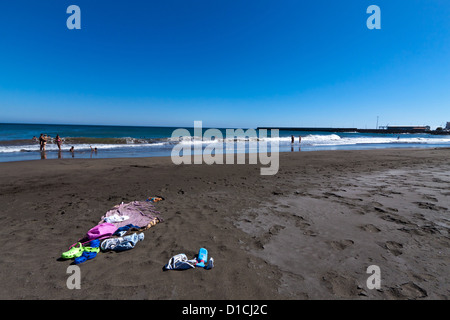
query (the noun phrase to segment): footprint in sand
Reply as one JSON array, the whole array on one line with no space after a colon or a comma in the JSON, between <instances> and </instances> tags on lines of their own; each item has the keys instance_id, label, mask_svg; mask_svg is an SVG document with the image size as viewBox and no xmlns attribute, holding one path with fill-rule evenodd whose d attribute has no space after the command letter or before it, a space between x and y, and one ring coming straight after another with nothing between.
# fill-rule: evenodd
<instances>
[{"instance_id":1,"label":"footprint in sand","mask_svg":"<svg viewBox=\"0 0 450 320\"><path fill-rule=\"evenodd\" d=\"M335 241L330 242L330 244L334 249L339 250L343 250L349 246L353 245L354 243L354 241L346 239L345 240Z\"/></svg>"},{"instance_id":2,"label":"footprint in sand","mask_svg":"<svg viewBox=\"0 0 450 320\"><path fill-rule=\"evenodd\" d=\"M423 209L427 209L436 211L441 210L447 210L447 208L442 207L434 205L436 204L425 202L414 202L414 204L418 205L419 208Z\"/></svg>"},{"instance_id":3,"label":"footprint in sand","mask_svg":"<svg viewBox=\"0 0 450 320\"><path fill-rule=\"evenodd\" d=\"M303 229L308 227L312 225L306 221L302 216L298 216L296 215L291 218L295 219L295 225L298 229L299 228Z\"/></svg>"},{"instance_id":4,"label":"footprint in sand","mask_svg":"<svg viewBox=\"0 0 450 320\"><path fill-rule=\"evenodd\" d=\"M281 230L285 229L285 227L280 225L275 225L271 227L270 227L268 231L268 233L272 236L277 235Z\"/></svg>"},{"instance_id":5,"label":"footprint in sand","mask_svg":"<svg viewBox=\"0 0 450 320\"><path fill-rule=\"evenodd\" d=\"M435 202L438 202L437 198L434 197L430 195L423 195L422 199L423 197L423 199Z\"/></svg>"},{"instance_id":6,"label":"footprint in sand","mask_svg":"<svg viewBox=\"0 0 450 320\"><path fill-rule=\"evenodd\" d=\"M424 298L428 296L427 291L422 288L413 282L408 282L394 288L389 288L397 299L411 299Z\"/></svg>"},{"instance_id":7,"label":"footprint in sand","mask_svg":"<svg viewBox=\"0 0 450 320\"><path fill-rule=\"evenodd\" d=\"M403 248L403 245L400 243L399 243L392 241L387 241L384 246L387 250L396 256L400 255L403 253L401 249Z\"/></svg>"},{"instance_id":8,"label":"footprint in sand","mask_svg":"<svg viewBox=\"0 0 450 320\"><path fill-rule=\"evenodd\" d=\"M322 276L321 281L325 288L326 288L335 296L343 298L354 297L358 294L358 285L355 279L335 272L328 272Z\"/></svg>"},{"instance_id":9,"label":"footprint in sand","mask_svg":"<svg viewBox=\"0 0 450 320\"><path fill-rule=\"evenodd\" d=\"M375 211L381 212L382 213L386 213L387 211L379 207L374 207Z\"/></svg>"},{"instance_id":10,"label":"footprint in sand","mask_svg":"<svg viewBox=\"0 0 450 320\"><path fill-rule=\"evenodd\" d=\"M399 224L405 225L409 225L412 223L410 222L404 218L400 216L396 216L396 217L392 215L388 214L384 215L383 214L380 218L387 221L392 222Z\"/></svg>"},{"instance_id":11,"label":"footprint in sand","mask_svg":"<svg viewBox=\"0 0 450 320\"><path fill-rule=\"evenodd\" d=\"M375 233L380 232L381 230L375 226L371 224L366 224L368 225L364 225L360 226L361 229L368 232Z\"/></svg>"},{"instance_id":12,"label":"footprint in sand","mask_svg":"<svg viewBox=\"0 0 450 320\"><path fill-rule=\"evenodd\" d=\"M342 198L344 197L340 195L332 192L324 192L323 194L324 198L334 197L338 198Z\"/></svg>"}]
</instances>

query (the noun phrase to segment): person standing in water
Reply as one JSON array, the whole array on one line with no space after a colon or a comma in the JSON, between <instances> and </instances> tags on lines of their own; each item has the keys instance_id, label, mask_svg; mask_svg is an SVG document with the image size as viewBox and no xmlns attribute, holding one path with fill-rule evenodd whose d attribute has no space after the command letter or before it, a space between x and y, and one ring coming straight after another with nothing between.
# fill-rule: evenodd
<instances>
[{"instance_id":1,"label":"person standing in water","mask_svg":"<svg viewBox=\"0 0 450 320\"><path fill-rule=\"evenodd\" d=\"M45 151L45 148L47 140L47 135L45 135L41 133L40 137L39 138L40 147L40 151Z\"/></svg>"},{"instance_id":2,"label":"person standing in water","mask_svg":"<svg viewBox=\"0 0 450 320\"><path fill-rule=\"evenodd\" d=\"M59 134L57 134L55 139L55 143L57 144L59 151L61 151L62 140L59 136Z\"/></svg>"}]
</instances>

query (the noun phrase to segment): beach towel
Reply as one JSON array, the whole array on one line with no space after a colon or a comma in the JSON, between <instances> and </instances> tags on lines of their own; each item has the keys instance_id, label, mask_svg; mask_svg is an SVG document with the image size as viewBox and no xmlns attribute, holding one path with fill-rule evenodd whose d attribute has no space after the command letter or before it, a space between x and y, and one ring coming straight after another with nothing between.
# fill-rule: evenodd
<instances>
[{"instance_id":1,"label":"beach towel","mask_svg":"<svg viewBox=\"0 0 450 320\"><path fill-rule=\"evenodd\" d=\"M114 224L118 228L131 224L140 228L147 229L163 221L161 217L160 212L156 210L154 206L151 202L143 201L134 201L129 203L122 203L112 208L111 210L107 211L105 215L101 217L99 224L103 222L110 217L115 217L116 221L110 223ZM128 219L121 221L116 220L121 220L120 217L128 217Z\"/></svg>"}]
</instances>

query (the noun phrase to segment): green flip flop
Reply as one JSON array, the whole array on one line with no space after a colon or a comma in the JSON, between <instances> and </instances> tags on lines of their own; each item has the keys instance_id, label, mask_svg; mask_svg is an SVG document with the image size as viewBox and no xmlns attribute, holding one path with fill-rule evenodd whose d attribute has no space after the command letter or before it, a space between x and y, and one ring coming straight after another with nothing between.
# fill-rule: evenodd
<instances>
[{"instance_id":1,"label":"green flip flop","mask_svg":"<svg viewBox=\"0 0 450 320\"><path fill-rule=\"evenodd\" d=\"M93 252L98 253L100 252L100 248L98 247L84 247L83 250L87 252Z\"/></svg>"},{"instance_id":2,"label":"green flip flop","mask_svg":"<svg viewBox=\"0 0 450 320\"><path fill-rule=\"evenodd\" d=\"M81 256L84 250L84 249L81 243L77 243L76 245L69 250L65 252L62 253L61 257L65 259L69 259L76 258Z\"/></svg>"}]
</instances>

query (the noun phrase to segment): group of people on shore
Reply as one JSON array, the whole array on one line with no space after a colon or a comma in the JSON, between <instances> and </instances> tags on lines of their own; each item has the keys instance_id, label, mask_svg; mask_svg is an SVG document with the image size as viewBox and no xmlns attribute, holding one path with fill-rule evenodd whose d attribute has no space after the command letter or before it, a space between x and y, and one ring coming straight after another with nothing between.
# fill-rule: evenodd
<instances>
[{"instance_id":1,"label":"group of people on shore","mask_svg":"<svg viewBox=\"0 0 450 320\"><path fill-rule=\"evenodd\" d=\"M49 140L54 143L58 146L59 154L61 154L63 141L59 135L58 133L54 139L49 136L49 135L41 133L38 139L35 135L32 139L32 140L36 142L39 142L40 147L40 151L45 154L46 149L46 145ZM74 154L75 150L73 145L68 151L72 153L72 157L74 157ZM91 150L91 154L93 152L97 153L97 147L93 148L94 147L90 146Z\"/></svg>"},{"instance_id":2,"label":"group of people on shore","mask_svg":"<svg viewBox=\"0 0 450 320\"><path fill-rule=\"evenodd\" d=\"M35 135L31 140L39 142L40 147L40 151L46 151L46 145L49 140L57 144L59 151L61 151L62 142L63 142L58 133L54 139L49 136L49 135L41 133L38 139ZM72 148L71 151L73 148L72 146Z\"/></svg>"}]
</instances>

